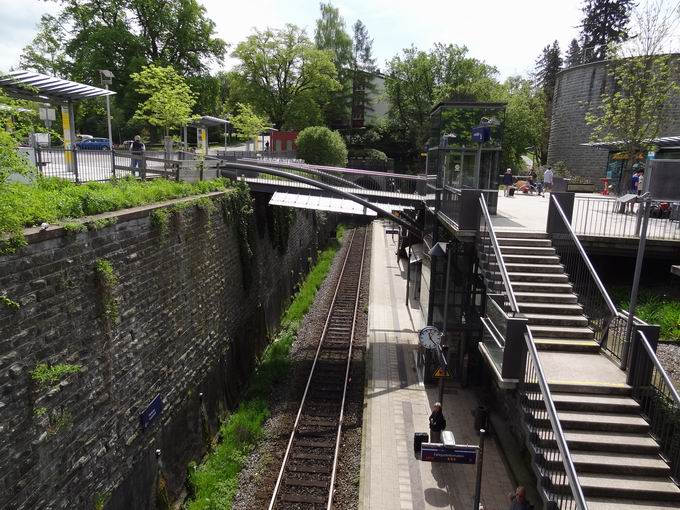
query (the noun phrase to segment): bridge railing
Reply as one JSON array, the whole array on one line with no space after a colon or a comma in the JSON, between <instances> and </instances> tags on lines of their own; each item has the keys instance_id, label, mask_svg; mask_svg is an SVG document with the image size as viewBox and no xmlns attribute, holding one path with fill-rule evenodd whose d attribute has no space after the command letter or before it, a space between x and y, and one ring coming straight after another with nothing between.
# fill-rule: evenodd
<instances>
[{"instance_id":1,"label":"bridge railing","mask_svg":"<svg viewBox=\"0 0 680 510\"><path fill-rule=\"evenodd\" d=\"M281 169L293 174L304 176L334 186L351 188L355 191L359 189L389 193L393 196L404 195L425 195L426 191L425 187L426 179L422 176L364 170L318 165L311 165L294 161L283 161L276 159L259 158L261 159L240 159L242 163L257 165ZM262 174L255 175L250 171L250 178L281 181L281 177Z\"/></svg>"},{"instance_id":2,"label":"bridge railing","mask_svg":"<svg viewBox=\"0 0 680 510\"><path fill-rule=\"evenodd\" d=\"M610 237L636 238L640 235L641 222L637 214L632 213L636 204L623 204L615 199L598 196L576 196L574 202L574 209L572 221L575 232L580 235ZM680 204L656 202L653 206L652 213L648 223L647 234L648 239L663 240L680 240Z\"/></svg>"}]
</instances>

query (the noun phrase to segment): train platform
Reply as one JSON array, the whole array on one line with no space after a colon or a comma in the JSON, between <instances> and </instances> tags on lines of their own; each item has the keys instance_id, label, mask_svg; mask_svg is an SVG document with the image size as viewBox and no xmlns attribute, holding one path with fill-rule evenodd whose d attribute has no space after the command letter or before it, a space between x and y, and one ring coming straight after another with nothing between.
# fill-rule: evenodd
<instances>
[{"instance_id":1,"label":"train platform","mask_svg":"<svg viewBox=\"0 0 680 510\"><path fill-rule=\"evenodd\" d=\"M396 237L386 233L387 222L377 220L373 224L367 352L367 370L363 430L359 509L365 510L402 510L441 509L469 510L472 506L475 486L475 466L460 464L442 464L422 462L413 455L413 432L427 432L430 410L437 397L437 387L425 388L416 370L415 353L417 346L417 332L425 325L419 308L406 304L406 265L396 257ZM515 488L495 438L491 435L485 442L481 501L485 510L504 510L510 505L507 496ZM447 422L447 429L452 431L458 444L478 444L478 437L474 430L472 410L478 406L474 391L457 388L447 388L444 394L443 409Z\"/></svg>"}]
</instances>

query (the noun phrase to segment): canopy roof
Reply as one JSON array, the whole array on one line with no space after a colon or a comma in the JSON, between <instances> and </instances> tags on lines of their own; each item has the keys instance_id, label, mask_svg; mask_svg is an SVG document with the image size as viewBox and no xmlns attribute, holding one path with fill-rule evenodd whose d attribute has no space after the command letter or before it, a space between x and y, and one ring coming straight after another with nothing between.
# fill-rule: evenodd
<instances>
[{"instance_id":1,"label":"canopy roof","mask_svg":"<svg viewBox=\"0 0 680 510\"><path fill-rule=\"evenodd\" d=\"M199 117L189 125L198 126L210 127L214 126L227 124L231 124L231 122L227 120L212 116L205 115Z\"/></svg>"},{"instance_id":2,"label":"canopy roof","mask_svg":"<svg viewBox=\"0 0 680 510\"><path fill-rule=\"evenodd\" d=\"M115 92L100 88L35 72L22 70L17 70L0 77L0 88L4 89L10 96L35 101L47 101L58 102L75 101L97 97L114 95Z\"/></svg>"}]
</instances>

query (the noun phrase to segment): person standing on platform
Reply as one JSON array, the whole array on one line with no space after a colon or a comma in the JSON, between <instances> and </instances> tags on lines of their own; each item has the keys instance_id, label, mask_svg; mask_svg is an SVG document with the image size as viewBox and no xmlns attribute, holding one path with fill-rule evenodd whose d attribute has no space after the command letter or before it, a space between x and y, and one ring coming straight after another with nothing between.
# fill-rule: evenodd
<instances>
[{"instance_id":1,"label":"person standing on platform","mask_svg":"<svg viewBox=\"0 0 680 510\"><path fill-rule=\"evenodd\" d=\"M548 192L551 191L553 184L553 179L554 175L552 170L550 166L548 166L544 172L543 177L543 187L544 191Z\"/></svg>"},{"instance_id":2,"label":"person standing on platform","mask_svg":"<svg viewBox=\"0 0 680 510\"><path fill-rule=\"evenodd\" d=\"M513 180L512 171L509 167L503 176L504 194L507 197L509 193L509 189L513 184Z\"/></svg>"},{"instance_id":3,"label":"person standing on platform","mask_svg":"<svg viewBox=\"0 0 680 510\"><path fill-rule=\"evenodd\" d=\"M141 139L140 135L136 135L133 141L130 146L130 149L132 166L131 168L133 177L135 174L136 169L141 177L141 172L142 156L145 150L145 146Z\"/></svg>"},{"instance_id":4,"label":"person standing on platform","mask_svg":"<svg viewBox=\"0 0 680 510\"><path fill-rule=\"evenodd\" d=\"M436 402L432 408L432 413L429 418L430 436L430 443L441 443L441 433L446 427L446 421L442 412L442 406L440 402Z\"/></svg>"}]
</instances>

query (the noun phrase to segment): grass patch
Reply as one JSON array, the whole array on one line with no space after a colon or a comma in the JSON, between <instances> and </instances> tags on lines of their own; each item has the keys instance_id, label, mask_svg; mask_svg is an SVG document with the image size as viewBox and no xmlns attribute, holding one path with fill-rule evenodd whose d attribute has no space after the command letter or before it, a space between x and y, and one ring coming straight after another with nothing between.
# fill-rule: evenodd
<instances>
[{"instance_id":1,"label":"grass patch","mask_svg":"<svg viewBox=\"0 0 680 510\"><path fill-rule=\"evenodd\" d=\"M650 324L658 324L660 327L660 340L680 342L680 300L674 299L665 295L660 295L647 292L640 292L638 299L638 303L635 311L635 315L644 321ZM629 293L627 296L625 290L618 289L613 293L616 301L619 302L622 309L627 310L629 303Z\"/></svg>"},{"instance_id":2,"label":"grass patch","mask_svg":"<svg viewBox=\"0 0 680 510\"><path fill-rule=\"evenodd\" d=\"M237 410L220 426L221 441L203 464L190 472L190 481L195 497L187 506L188 510L228 510L232 508L233 500L238 488L238 479L248 455L255 447L263 432L263 423L269 415L268 401L272 387L284 381L288 375L290 365L289 356L290 348L295 340L299 323L312 304L317 291L329 271L334 256L338 249L338 243L334 244L321 253L315 266L306 278L283 318L281 331L264 353L256 373L251 379L244 395L244 399Z\"/></svg>"},{"instance_id":3,"label":"grass patch","mask_svg":"<svg viewBox=\"0 0 680 510\"><path fill-rule=\"evenodd\" d=\"M8 183L0 184L0 241L0 252L12 252L24 245L23 229L43 223L56 223L68 219L68 230L77 231L81 228L74 225L71 219L107 212L216 191L224 191L231 187L229 181L222 179L189 183L158 179L147 181L139 181L133 178L115 179L104 183L92 182L80 185L59 178L38 178L34 184ZM92 222L88 226L94 230L114 224L115 219L103 219Z\"/></svg>"},{"instance_id":4,"label":"grass patch","mask_svg":"<svg viewBox=\"0 0 680 510\"><path fill-rule=\"evenodd\" d=\"M31 373L32 379L41 386L46 387L55 385L63 380L67 375L80 372L81 370L81 365L65 364L58 364L50 366L45 363L39 363Z\"/></svg>"}]
</instances>

